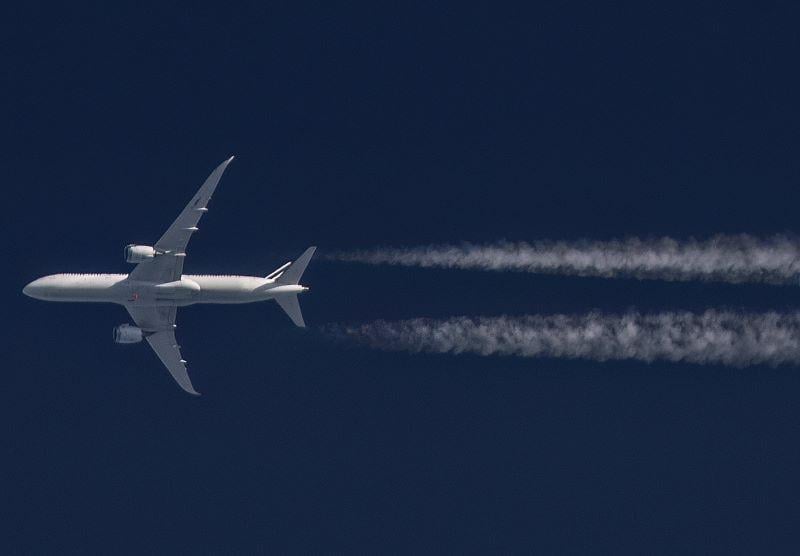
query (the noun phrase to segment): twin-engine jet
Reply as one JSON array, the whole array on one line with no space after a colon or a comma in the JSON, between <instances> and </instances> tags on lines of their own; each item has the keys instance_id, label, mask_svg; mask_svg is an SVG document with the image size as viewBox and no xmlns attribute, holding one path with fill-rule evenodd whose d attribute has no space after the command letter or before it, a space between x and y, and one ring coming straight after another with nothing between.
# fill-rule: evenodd
<instances>
[{"instance_id":1,"label":"twin-engine jet","mask_svg":"<svg viewBox=\"0 0 800 556\"><path fill-rule=\"evenodd\" d=\"M124 249L125 261L138 265L129 274L54 274L34 280L22 289L26 296L48 301L117 303L126 308L136 325L123 324L113 329L114 342L123 344L147 341L180 387L190 394L199 395L192 384L175 337L177 307L201 303L229 304L254 302L274 299L297 326L305 327L297 295L310 289L298 283L316 248L311 246L293 262L288 262L265 277L253 276L189 275L182 273L187 245L204 213L222 175L234 157L230 157L213 171L174 222L154 245L129 245Z\"/></svg>"}]
</instances>

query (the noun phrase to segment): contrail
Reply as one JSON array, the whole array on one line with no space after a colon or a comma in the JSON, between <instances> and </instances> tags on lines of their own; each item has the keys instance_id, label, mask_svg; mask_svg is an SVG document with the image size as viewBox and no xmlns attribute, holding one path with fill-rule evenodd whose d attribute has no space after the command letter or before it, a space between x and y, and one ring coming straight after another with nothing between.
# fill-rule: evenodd
<instances>
[{"instance_id":1,"label":"contrail","mask_svg":"<svg viewBox=\"0 0 800 556\"><path fill-rule=\"evenodd\" d=\"M329 336L382 350L418 352L562 358L602 361L613 360L665 361L704 364L722 364L737 367L760 364L775 365L800 363L800 312L782 313L775 312L755 313L709 310L702 313L681 312L608 314L597 312L578 315L547 315L484 317L458 317L443 319L420 318L396 321L381 320L359 325L329 324L322 328Z\"/></svg>"},{"instance_id":2,"label":"contrail","mask_svg":"<svg viewBox=\"0 0 800 556\"><path fill-rule=\"evenodd\" d=\"M326 256L328 260L374 264L502 271L506 270L538 273L596 277L654 279L677 281L702 280L734 283L755 282L774 284L796 284L800 275L800 240L787 236L757 238L747 235L718 235L705 240L690 239L681 241L669 238L649 239L632 238L607 241L580 240L568 241L503 242L492 244L433 245L403 248L379 248L335 252Z\"/></svg>"}]
</instances>

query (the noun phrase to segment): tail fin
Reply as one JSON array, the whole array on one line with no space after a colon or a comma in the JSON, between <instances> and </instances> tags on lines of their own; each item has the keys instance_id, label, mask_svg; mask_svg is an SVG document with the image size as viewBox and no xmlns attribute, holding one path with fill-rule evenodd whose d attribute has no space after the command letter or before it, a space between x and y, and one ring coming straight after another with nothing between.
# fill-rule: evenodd
<instances>
[{"instance_id":1,"label":"tail fin","mask_svg":"<svg viewBox=\"0 0 800 556\"><path fill-rule=\"evenodd\" d=\"M305 252L292 263L287 266L283 272L278 275L276 279L277 282L286 285L294 285L298 283L317 247L313 246L308 248Z\"/></svg>"},{"instance_id":2,"label":"tail fin","mask_svg":"<svg viewBox=\"0 0 800 556\"><path fill-rule=\"evenodd\" d=\"M285 270L287 268L293 263L290 261L281 266L265 277L267 279L277 279Z\"/></svg>"},{"instance_id":3,"label":"tail fin","mask_svg":"<svg viewBox=\"0 0 800 556\"><path fill-rule=\"evenodd\" d=\"M273 272L268 278L274 277L277 283L284 285L297 285L315 251L316 247L311 246L305 252L292 263L288 263ZM305 324L296 293L289 295L284 295L276 296L275 300L291 319L296 326L305 328Z\"/></svg>"}]
</instances>

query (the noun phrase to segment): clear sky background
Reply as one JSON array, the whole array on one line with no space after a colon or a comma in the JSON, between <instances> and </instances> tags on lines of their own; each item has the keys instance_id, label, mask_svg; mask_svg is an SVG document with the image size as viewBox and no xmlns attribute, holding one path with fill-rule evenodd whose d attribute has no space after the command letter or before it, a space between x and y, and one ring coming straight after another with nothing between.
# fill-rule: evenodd
<instances>
[{"instance_id":1,"label":"clear sky background","mask_svg":"<svg viewBox=\"0 0 800 556\"><path fill-rule=\"evenodd\" d=\"M296 330L274 304L189 307L178 312L178 334L200 399L182 394L146 345L114 346L110 329L129 320L120 306L43 303L21 295L27 281L54 272L127 272L122 247L157 240L215 165L236 154L189 249L186 272L266 274L313 243L325 250L438 242L710 235L716 233L797 233L800 208L800 83L798 73L800 7L789 1L615 3L569 1L554 5L445 3L188 4L181 7L51 6L2 7L3 310L0 403L2 422L2 552L270 551L638 553L714 552L797 553L800 453L800 375L797 368L705 366L417 355L377 352L330 343L317 331L320 324L402 318L563 312L726 308L797 309L800 293L793 287L655 282L373 267L313 261L303 280L313 289L301 299L310 330Z\"/></svg>"}]
</instances>

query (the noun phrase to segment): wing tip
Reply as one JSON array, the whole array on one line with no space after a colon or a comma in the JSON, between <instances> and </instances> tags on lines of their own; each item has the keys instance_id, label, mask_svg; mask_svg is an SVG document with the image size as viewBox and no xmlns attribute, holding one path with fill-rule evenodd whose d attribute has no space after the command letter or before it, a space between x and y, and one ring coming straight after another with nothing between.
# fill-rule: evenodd
<instances>
[{"instance_id":1,"label":"wing tip","mask_svg":"<svg viewBox=\"0 0 800 556\"><path fill-rule=\"evenodd\" d=\"M179 384L182 390L183 390L187 393L198 397L202 394L196 391L191 383L187 384Z\"/></svg>"}]
</instances>

